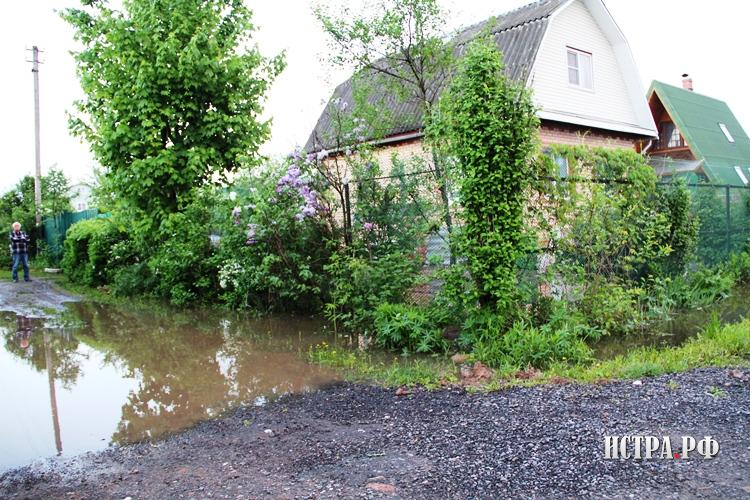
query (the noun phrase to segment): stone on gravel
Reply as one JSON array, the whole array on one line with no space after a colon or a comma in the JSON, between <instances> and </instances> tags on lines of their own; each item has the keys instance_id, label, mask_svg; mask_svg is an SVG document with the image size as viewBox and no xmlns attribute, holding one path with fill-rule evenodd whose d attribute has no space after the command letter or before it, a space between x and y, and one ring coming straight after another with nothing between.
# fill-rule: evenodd
<instances>
[{"instance_id":1,"label":"stone on gravel","mask_svg":"<svg viewBox=\"0 0 750 500\"><path fill-rule=\"evenodd\" d=\"M389 484L383 483L377 483L373 482L367 484L367 488L371 490L376 491L383 493L391 494L395 493L396 489L395 486Z\"/></svg>"},{"instance_id":2,"label":"stone on gravel","mask_svg":"<svg viewBox=\"0 0 750 500\"><path fill-rule=\"evenodd\" d=\"M459 353L455 354L451 357L452 362L459 365L464 363L468 361L469 359L469 355L463 354L457 354Z\"/></svg>"}]
</instances>

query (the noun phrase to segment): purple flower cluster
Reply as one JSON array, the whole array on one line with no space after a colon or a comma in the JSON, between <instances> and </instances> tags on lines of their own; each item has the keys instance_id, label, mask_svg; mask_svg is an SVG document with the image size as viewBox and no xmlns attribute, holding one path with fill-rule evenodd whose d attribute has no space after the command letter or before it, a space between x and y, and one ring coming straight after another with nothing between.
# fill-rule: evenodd
<instances>
[{"instance_id":1,"label":"purple flower cluster","mask_svg":"<svg viewBox=\"0 0 750 500\"><path fill-rule=\"evenodd\" d=\"M364 222L363 225L364 230L368 232L372 231L373 230L375 226L374 223L370 222Z\"/></svg>"},{"instance_id":2,"label":"purple flower cluster","mask_svg":"<svg viewBox=\"0 0 750 500\"><path fill-rule=\"evenodd\" d=\"M297 165L291 165L286 174L279 179L276 188L276 192L280 194L287 192L294 191L303 199L303 203L299 208L298 213L294 215L295 220L300 221L308 217L314 216L320 208L318 201L318 194L310 188L309 181L303 177L301 170Z\"/></svg>"},{"instance_id":3,"label":"purple flower cluster","mask_svg":"<svg viewBox=\"0 0 750 500\"><path fill-rule=\"evenodd\" d=\"M257 236L256 232L257 228L257 225L251 223L247 225L247 238L246 243L247 245L251 245L257 243Z\"/></svg>"},{"instance_id":4,"label":"purple flower cluster","mask_svg":"<svg viewBox=\"0 0 750 500\"><path fill-rule=\"evenodd\" d=\"M241 217L241 207L237 206L233 208L231 213L233 221L235 225L240 225L241 221L240 219Z\"/></svg>"}]
</instances>

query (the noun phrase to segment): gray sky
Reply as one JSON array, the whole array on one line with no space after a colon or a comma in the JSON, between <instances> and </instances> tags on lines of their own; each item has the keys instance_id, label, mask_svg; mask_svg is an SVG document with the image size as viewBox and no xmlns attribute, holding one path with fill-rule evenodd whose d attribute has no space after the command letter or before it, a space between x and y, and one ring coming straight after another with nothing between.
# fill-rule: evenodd
<instances>
[{"instance_id":1,"label":"gray sky","mask_svg":"<svg viewBox=\"0 0 750 500\"><path fill-rule=\"evenodd\" d=\"M78 4L72 0L28 0L23 2L4 2L0 9L0 51L4 67L0 81L0 93L5 99L4 119L0 121L0 142L3 154L0 163L0 192L4 192L34 168L33 92L29 48L36 44L43 50L40 76L42 163L43 172L56 163L74 182L89 177L94 163L87 147L68 134L66 110L72 110L72 102L81 96L70 51L75 48L71 30L54 11ZM748 43L747 22L750 6L748 0L604 0L607 6L630 43L645 90L653 78L679 86L681 73L688 72L693 78L696 91L726 101L746 130L750 127L750 104L747 87L750 82L750 66L746 63ZM311 13L312 2L305 0L245 1L255 11L256 41L261 50L268 55L287 50L287 68L274 84L267 101L266 116L273 119L273 135L262 151L268 155L283 154L304 143L333 88L348 76L346 71L331 69L326 62L327 47L325 38ZM442 4L451 12L449 29L457 28L526 4L530 0L442 0ZM353 10L361 0L347 2Z\"/></svg>"}]
</instances>

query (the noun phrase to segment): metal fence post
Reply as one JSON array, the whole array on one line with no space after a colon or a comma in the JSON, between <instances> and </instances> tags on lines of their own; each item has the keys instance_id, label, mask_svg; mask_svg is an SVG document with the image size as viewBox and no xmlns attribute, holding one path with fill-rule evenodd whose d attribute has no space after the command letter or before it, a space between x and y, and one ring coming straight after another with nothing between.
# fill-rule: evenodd
<instances>
[{"instance_id":1,"label":"metal fence post","mask_svg":"<svg viewBox=\"0 0 750 500\"><path fill-rule=\"evenodd\" d=\"M350 192L349 183L347 179L344 184L344 201L345 199L344 214L345 240L347 245L351 245L352 241L352 224L351 215Z\"/></svg>"},{"instance_id":2,"label":"metal fence post","mask_svg":"<svg viewBox=\"0 0 750 500\"><path fill-rule=\"evenodd\" d=\"M727 231L726 232L726 247L727 257L729 256L731 249L731 222L730 199L730 185L725 186L726 204Z\"/></svg>"}]
</instances>

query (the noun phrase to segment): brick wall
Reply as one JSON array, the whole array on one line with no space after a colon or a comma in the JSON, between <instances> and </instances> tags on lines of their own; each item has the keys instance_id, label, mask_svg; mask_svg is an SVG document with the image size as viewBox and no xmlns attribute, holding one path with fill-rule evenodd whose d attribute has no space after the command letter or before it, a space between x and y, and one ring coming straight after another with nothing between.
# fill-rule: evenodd
<instances>
[{"instance_id":1,"label":"brick wall","mask_svg":"<svg viewBox=\"0 0 750 500\"><path fill-rule=\"evenodd\" d=\"M616 149L635 149L638 142L642 137L623 133L619 133L598 129L585 129L572 125L545 121L540 128L539 137L542 147L554 144L575 145L583 145ZM389 171L390 157L395 152L403 159L418 155L425 155L426 160L430 157L423 149L421 138L378 148L373 152L385 171Z\"/></svg>"},{"instance_id":2,"label":"brick wall","mask_svg":"<svg viewBox=\"0 0 750 500\"><path fill-rule=\"evenodd\" d=\"M372 153L380 165L384 174L390 173L391 167L391 158L394 153L402 160L408 160L414 157L423 157L426 161L431 161L429 151L424 150L422 139L412 139L412 140L376 148Z\"/></svg>"},{"instance_id":3,"label":"brick wall","mask_svg":"<svg viewBox=\"0 0 750 500\"><path fill-rule=\"evenodd\" d=\"M594 147L601 147L615 149L635 149L637 143L640 137L627 134L620 134L613 132L597 129L584 129L570 125L561 124L546 121L542 123L539 134L542 147L548 146L553 144L576 145L584 145Z\"/></svg>"}]
</instances>

